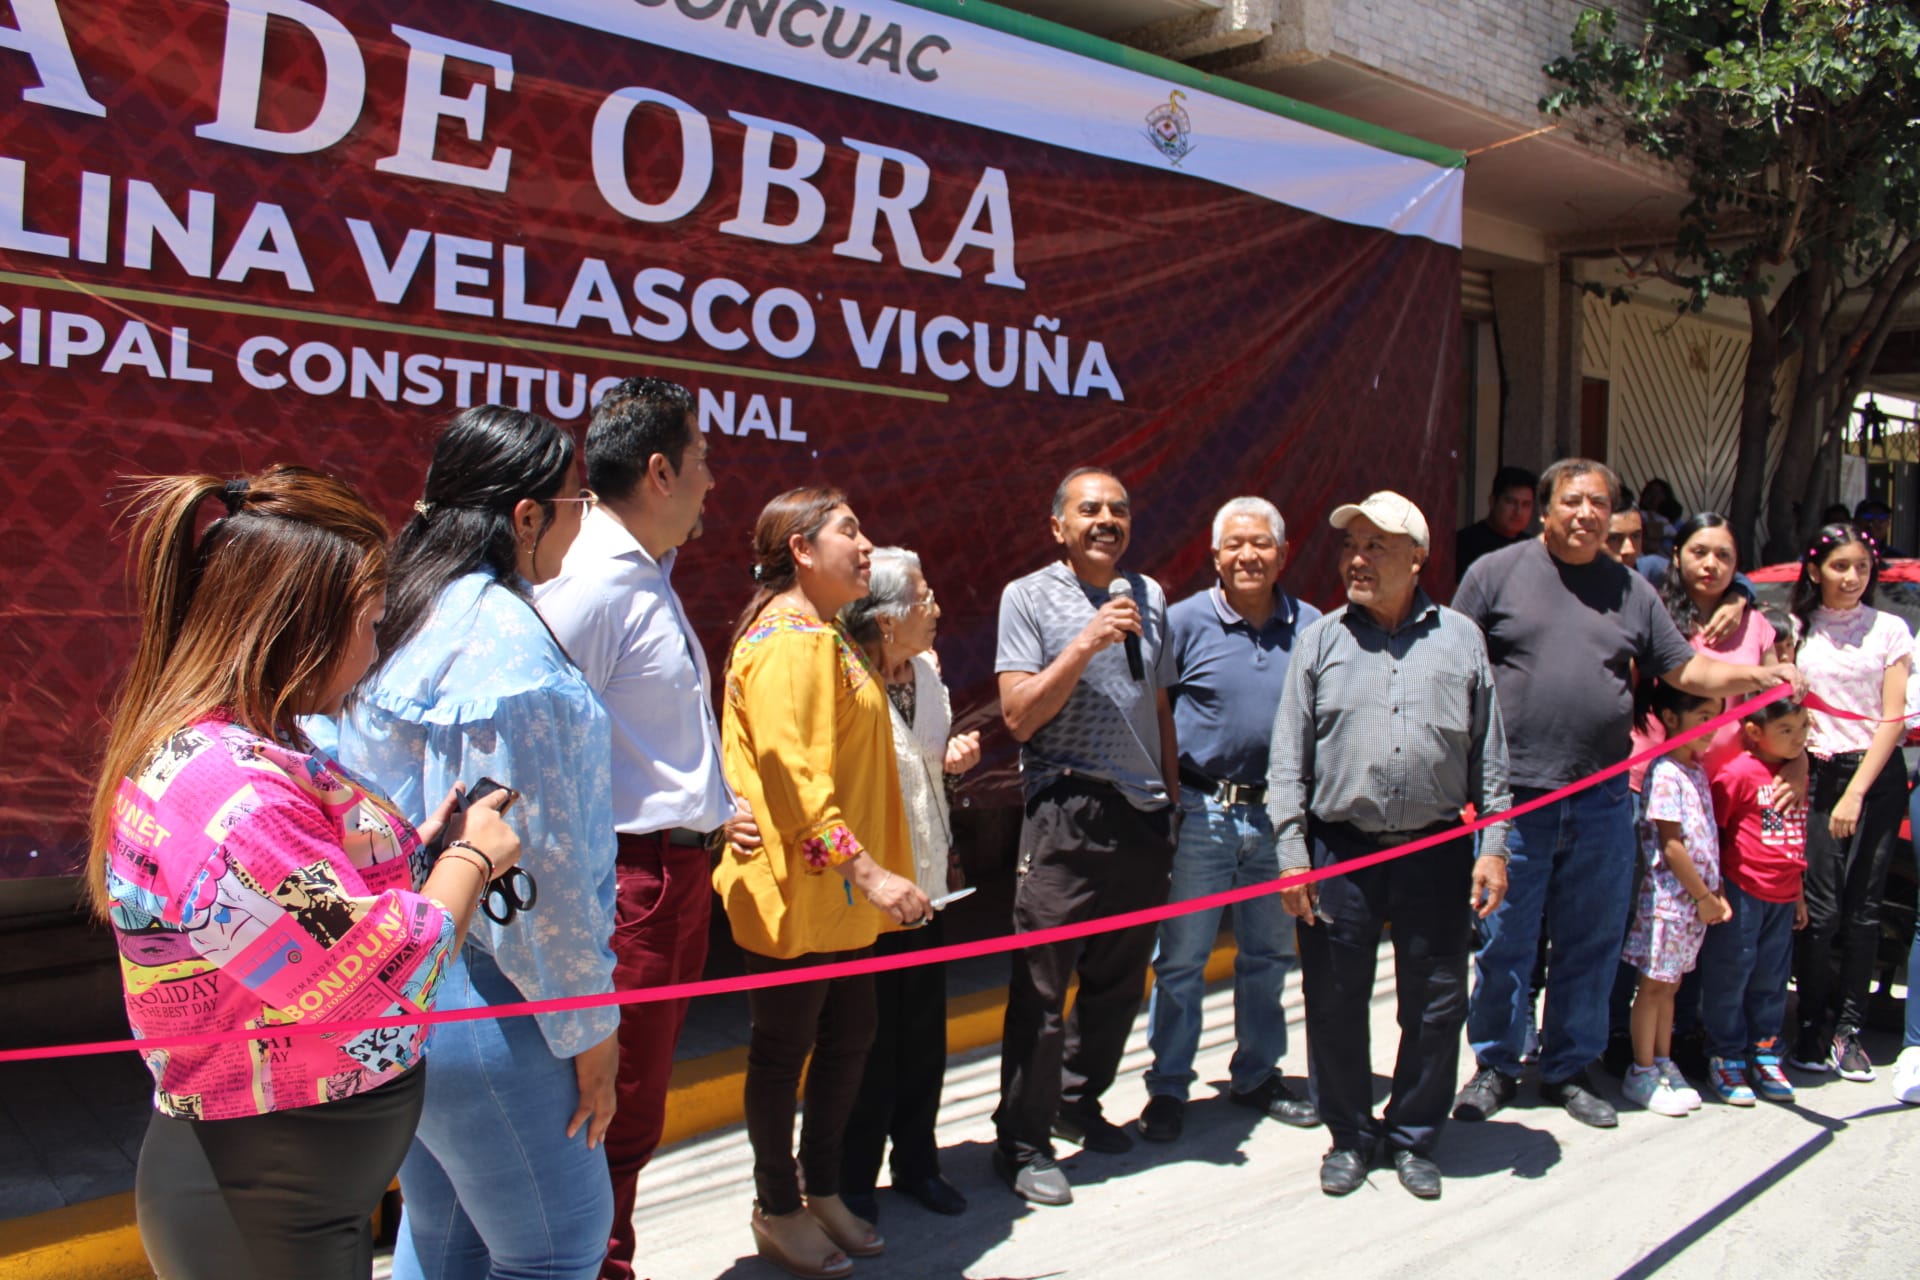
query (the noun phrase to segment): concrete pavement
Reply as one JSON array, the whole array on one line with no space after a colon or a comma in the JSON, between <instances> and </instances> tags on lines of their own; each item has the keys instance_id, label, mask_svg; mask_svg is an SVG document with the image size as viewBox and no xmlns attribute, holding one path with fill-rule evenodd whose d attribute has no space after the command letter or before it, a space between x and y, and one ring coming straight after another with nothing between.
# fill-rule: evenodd
<instances>
[{"instance_id":1,"label":"concrete pavement","mask_svg":"<svg viewBox=\"0 0 1920 1280\"><path fill-rule=\"evenodd\" d=\"M1202 1277L1213 1280L1302 1276L1549 1277L1740 1275L1798 1280L1913 1276L1920 1267L1920 1110L1892 1102L1885 1068L1875 1083L1807 1082L1797 1106L1738 1109L1713 1103L1683 1120L1624 1110L1619 1130L1595 1132L1530 1098L1483 1125L1451 1124L1438 1154L1448 1181L1441 1202L1416 1202L1387 1170L1345 1200L1328 1200L1316 1187L1325 1131L1294 1131L1218 1099L1232 1047L1230 993L1218 988L1210 995L1195 1099L1179 1144L1139 1144L1129 1156L1074 1155L1066 1164L1077 1202L1061 1209L1029 1208L1006 1191L989 1168L998 1049L983 1049L952 1060L940 1126L946 1172L973 1201L967 1215L947 1220L883 1190L884 1258L857 1262L855 1275L872 1280L1007 1280L1046 1277ZM743 1130L735 1126L664 1151L643 1178L638 1208L642 1274L661 1280L759 1280L780 1274L751 1255L749 1154ZM1132 1118L1144 1101L1144 1017L1107 1108L1114 1119ZM1377 1092L1394 1045L1389 956L1384 950L1373 1016ZM1297 1084L1304 1073L1296 979L1288 984L1296 1041L1284 1069ZM1871 1046L1883 1063L1897 1046L1882 1039Z\"/></svg>"}]
</instances>

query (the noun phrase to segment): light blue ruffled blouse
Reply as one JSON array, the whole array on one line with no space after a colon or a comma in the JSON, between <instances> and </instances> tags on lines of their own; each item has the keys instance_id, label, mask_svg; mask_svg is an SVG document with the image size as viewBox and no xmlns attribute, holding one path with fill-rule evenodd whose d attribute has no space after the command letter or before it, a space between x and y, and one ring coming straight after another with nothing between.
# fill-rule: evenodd
<instances>
[{"instance_id":1,"label":"light blue ruffled blouse","mask_svg":"<svg viewBox=\"0 0 1920 1280\"><path fill-rule=\"evenodd\" d=\"M486 573L473 573L448 585L421 627L350 700L333 751L340 764L384 792L410 821L421 822L454 784L488 777L519 790L521 798L506 816L523 840L521 864L538 882L537 906L503 927L476 912L467 944L486 950L525 999L533 1000L612 991L616 837L611 804L611 735L607 712L529 604ZM620 1011L608 1007L534 1016L554 1056L570 1059L615 1033ZM309 735L326 748L327 726L314 724Z\"/></svg>"}]
</instances>

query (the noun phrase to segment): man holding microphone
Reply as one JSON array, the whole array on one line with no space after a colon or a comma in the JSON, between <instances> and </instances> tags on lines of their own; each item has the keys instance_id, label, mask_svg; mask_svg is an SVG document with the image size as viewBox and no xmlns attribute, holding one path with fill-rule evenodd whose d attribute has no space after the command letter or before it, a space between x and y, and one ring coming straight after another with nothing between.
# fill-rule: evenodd
<instances>
[{"instance_id":1,"label":"man holding microphone","mask_svg":"<svg viewBox=\"0 0 1920 1280\"><path fill-rule=\"evenodd\" d=\"M1130 538L1132 509L1125 486L1104 468L1081 468L1067 475L1055 493L1050 524L1065 557L1008 585L1002 595L996 665L1003 720L1021 747L1025 808L1012 924L1019 933L1156 906L1168 898L1178 760L1167 688L1174 680L1163 590L1150 578L1117 570ZM1007 1006L995 1168L1019 1196L1037 1204L1069 1204L1072 1189L1054 1161L1053 1136L1102 1153L1125 1152L1132 1140L1101 1113L1099 1097L1112 1082L1140 1003L1156 930L1146 926L1015 952ZM1068 985L1077 974L1079 987L1071 1020L1063 1017Z\"/></svg>"}]
</instances>

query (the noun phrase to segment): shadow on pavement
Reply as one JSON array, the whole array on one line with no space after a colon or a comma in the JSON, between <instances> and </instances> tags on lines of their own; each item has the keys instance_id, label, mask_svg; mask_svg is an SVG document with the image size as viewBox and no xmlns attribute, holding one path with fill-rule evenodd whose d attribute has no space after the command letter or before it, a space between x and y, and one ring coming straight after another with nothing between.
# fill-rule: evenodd
<instances>
[{"instance_id":1,"label":"shadow on pavement","mask_svg":"<svg viewBox=\"0 0 1920 1280\"><path fill-rule=\"evenodd\" d=\"M1129 1116L1125 1126L1136 1144L1131 1152L1117 1155L1084 1152L1068 1144L1058 1143L1062 1167L1075 1187L1095 1185L1162 1166L1184 1163L1204 1163L1226 1167L1243 1165L1248 1161L1243 1149L1248 1138L1260 1124L1285 1128L1261 1112L1229 1102L1226 1081L1207 1082L1215 1088L1215 1096L1191 1098L1185 1113L1182 1137L1166 1144L1144 1141ZM1325 1143L1324 1130L1299 1131L1302 1140L1312 1143L1317 1151ZM1288 1082L1304 1097L1306 1082L1297 1078Z\"/></svg>"},{"instance_id":2,"label":"shadow on pavement","mask_svg":"<svg viewBox=\"0 0 1920 1280\"><path fill-rule=\"evenodd\" d=\"M1450 1122L1441 1137L1435 1159L1445 1177L1473 1178L1505 1173L1528 1180L1541 1178L1561 1160L1561 1145L1551 1133L1511 1120L1492 1119L1471 1124Z\"/></svg>"}]
</instances>

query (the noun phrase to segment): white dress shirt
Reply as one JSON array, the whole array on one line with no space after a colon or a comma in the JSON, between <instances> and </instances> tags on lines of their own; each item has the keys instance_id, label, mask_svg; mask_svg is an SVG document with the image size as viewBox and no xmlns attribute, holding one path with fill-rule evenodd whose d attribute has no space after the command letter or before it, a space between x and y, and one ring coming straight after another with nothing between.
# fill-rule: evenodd
<instances>
[{"instance_id":1,"label":"white dress shirt","mask_svg":"<svg viewBox=\"0 0 1920 1280\"><path fill-rule=\"evenodd\" d=\"M557 577L535 589L538 608L605 705L613 725L612 796L616 830L633 835L682 827L704 832L715 829L734 812L734 801L723 775L708 663L670 579L677 549L656 562L620 522L603 509L590 509Z\"/></svg>"}]
</instances>

